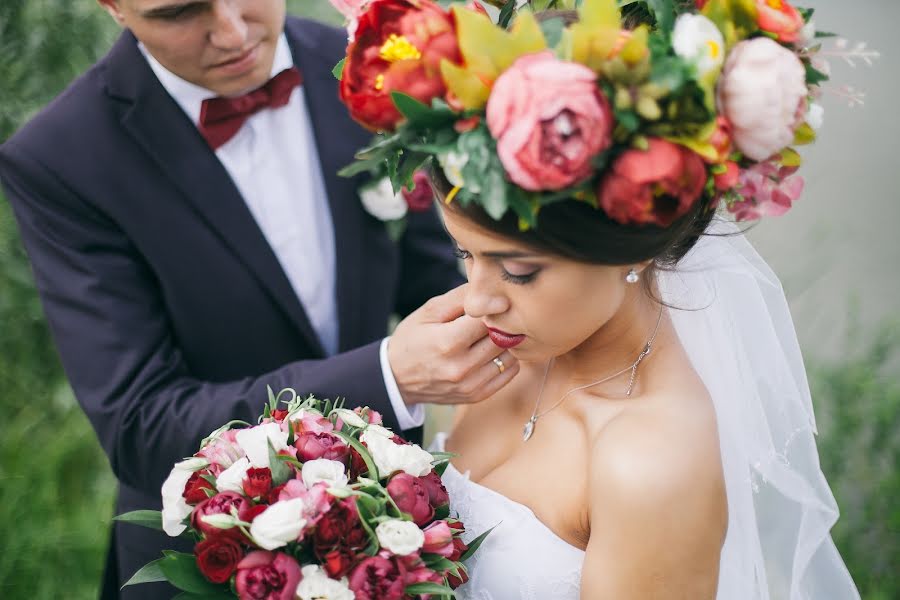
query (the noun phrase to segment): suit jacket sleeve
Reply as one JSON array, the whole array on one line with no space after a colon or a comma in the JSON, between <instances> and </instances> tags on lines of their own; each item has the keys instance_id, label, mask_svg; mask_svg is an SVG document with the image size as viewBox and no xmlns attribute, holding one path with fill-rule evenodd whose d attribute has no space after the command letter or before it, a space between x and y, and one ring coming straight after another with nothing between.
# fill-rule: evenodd
<instances>
[{"instance_id":1,"label":"suit jacket sleeve","mask_svg":"<svg viewBox=\"0 0 900 600\"><path fill-rule=\"evenodd\" d=\"M297 361L269 373L227 382L202 381L191 375L167 321L165 306L149 266L116 224L83 201L48 169L10 142L0 148L0 174L18 221L42 302L68 377L77 398L89 418L118 478L125 484L155 495L174 462L195 452L200 439L232 418L250 420L260 413L266 397L266 384L277 390L287 386L322 397L341 397L371 406L383 414L387 425L399 431L383 382L378 355L379 342L326 359Z\"/></svg>"}]
</instances>

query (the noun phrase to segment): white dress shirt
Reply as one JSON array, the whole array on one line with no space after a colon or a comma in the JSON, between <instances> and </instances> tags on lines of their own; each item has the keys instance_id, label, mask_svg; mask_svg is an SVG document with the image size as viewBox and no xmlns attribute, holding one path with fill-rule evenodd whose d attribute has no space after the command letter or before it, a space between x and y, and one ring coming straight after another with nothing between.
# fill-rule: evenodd
<instances>
[{"instance_id":1,"label":"white dress shirt","mask_svg":"<svg viewBox=\"0 0 900 600\"><path fill-rule=\"evenodd\" d=\"M237 134L214 152L234 182L301 302L325 352L330 356L338 352L339 328L336 294L336 258L334 229L316 144L302 88L298 87L285 107L260 110L247 120ZM141 44L140 49L162 85L194 123L198 124L203 101L217 95L213 92L182 79L164 67ZM380 362L387 391L401 428L406 430L424 423L424 408L417 404L411 412L403 401L387 359L387 337L380 346ZM295 65L286 38L283 34L277 43L271 77Z\"/></svg>"}]
</instances>

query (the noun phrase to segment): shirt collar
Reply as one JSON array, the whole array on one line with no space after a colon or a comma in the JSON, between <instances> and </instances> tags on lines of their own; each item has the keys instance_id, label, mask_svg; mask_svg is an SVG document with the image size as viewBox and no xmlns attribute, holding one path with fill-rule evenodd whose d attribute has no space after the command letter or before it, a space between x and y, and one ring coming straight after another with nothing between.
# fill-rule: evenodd
<instances>
[{"instance_id":1,"label":"shirt collar","mask_svg":"<svg viewBox=\"0 0 900 600\"><path fill-rule=\"evenodd\" d=\"M171 72L152 56L142 43L138 43L139 49L163 87L189 117L193 123L198 124L203 101L217 96L216 93L188 81ZM282 32L277 43L270 78L285 70L294 66L293 60L286 37Z\"/></svg>"}]
</instances>

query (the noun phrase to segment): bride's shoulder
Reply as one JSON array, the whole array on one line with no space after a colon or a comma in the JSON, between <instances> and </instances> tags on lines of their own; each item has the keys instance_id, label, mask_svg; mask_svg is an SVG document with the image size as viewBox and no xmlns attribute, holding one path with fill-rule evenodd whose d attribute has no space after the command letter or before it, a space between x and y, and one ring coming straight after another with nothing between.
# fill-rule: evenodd
<instances>
[{"instance_id":1,"label":"bride's shoulder","mask_svg":"<svg viewBox=\"0 0 900 600\"><path fill-rule=\"evenodd\" d=\"M724 484L714 412L702 398L682 405L683 411L650 401L621 412L592 436L590 457L591 501L595 506L599 503L606 507L618 506L639 520L655 515L666 515L665 520L677 514L681 519L708 521L712 512L718 512L725 516Z\"/></svg>"}]
</instances>

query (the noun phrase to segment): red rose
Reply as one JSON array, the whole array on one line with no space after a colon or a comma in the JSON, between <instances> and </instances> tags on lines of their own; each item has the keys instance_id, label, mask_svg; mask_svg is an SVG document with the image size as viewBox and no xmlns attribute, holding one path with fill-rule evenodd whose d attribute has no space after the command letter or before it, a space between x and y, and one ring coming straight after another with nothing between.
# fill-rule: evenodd
<instances>
[{"instance_id":1,"label":"red rose","mask_svg":"<svg viewBox=\"0 0 900 600\"><path fill-rule=\"evenodd\" d=\"M402 194L411 212L423 212L428 210L433 206L435 195L426 173L420 170L415 173L413 178L415 186L413 190L409 190L405 185L402 190Z\"/></svg>"},{"instance_id":2,"label":"red rose","mask_svg":"<svg viewBox=\"0 0 900 600\"><path fill-rule=\"evenodd\" d=\"M199 542L195 547L194 552L196 556L199 570L209 581L219 584L227 582L235 571L239 562L244 555L241 546L232 539L219 537L209 539Z\"/></svg>"},{"instance_id":3,"label":"red rose","mask_svg":"<svg viewBox=\"0 0 900 600\"><path fill-rule=\"evenodd\" d=\"M598 190L599 204L610 218L622 224L631 225L653 224L665 227L688 212L698 199L703 191L707 178L706 168L700 156L684 147L662 139L650 138L648 150L629 149L617 158L608 174L602 179Z\"/></svg>"},{"instance_id":4,"label":"red rose","mask_svg":"<svg viewBox=\"0 0 900 600\"><path fill-rule=\"evenodd\" d=\"M201 476L206 475L212 475L208 468L203 470L194 472L186 483L183 495L186 503L190 505L195 505L205 500L210 496L203 490L215 490L214 486L208 481Z\"/></svg>"},{"instance_id":5,"label":"red rose","mask_svg":"<svg viewBox=\"0 0 900 600\"><path fill-rule=\"evenodd\" d=\"M447 90L440 71L441 60L447 59L456 63L462 62L452 16L431 0L373 0L358 20L354 38L349 45L340 88L340 96L349 109L352 117L364 126L374 131L392 131L402 119L390 96L393 91L403 92L430 106L432 99L445 96Z\"/></svg>"},{"instance_id":6,"label":"red rose","mask_svg":"<svg viewBox=\"0 0 900 600\"><path fill-rule=\"evenodd\" d=\"M356 600L400 600L403 596L405 573L401 564L395 560L379 555L367 558L354 568L349 577L349 587L354 592Z\"/></svg>"},{"instance_id":7,"label":"red rose","mask_svg":"<svg viewBox=\"0 0 900 600\"><path fill-rule=\"evenodd\" d=\"M324 555L321 559L323 567L329 576L334 579L339 579L347 575L352 568L355 556L345 549L336 549Z\"/></svg>"},{"instance_id":8,"label":"red rose","mask_svg":"<svg viewBox=\"0 0 900 600\"><path fill-rule=\"evenodd\" d=\"M239 599L245 600L293 600L296 594L296 589L301 579L301 568L294 559L286 554L262 551L256 551L249 554L237 564L237 575L235 585Z\"/></svg>"},{"instance_id":9,"label":"red rose","mask_svg":"<svg viewBox=\"0 0 900 600\"><path fill-rule=\"evenodd\" d=\"M238 493L225 491L207 499L196 506L191 516L191 526L206 536L215 537L222 536L231 537L235 539L242 539L243 535L238 528L221 529L208 524L203 521L204 516L220 514L230 515L233 506L239 513L246 510L250 502Z\"/></svg>"},{"instance_id":10,"label":"red rose","mask_svg":"<svg viewBox=\"0 0 900 600\"><path fill-rule=\"evenodd\" d=\"M401 472L393 477L388 483L387 491L400 510L411 515L417 525L422 526L431 521L434 516L434 509L431 505L428 492L420 478Z\"/></svg>"},{"instance_id":11,"label":"red rose","mask_svg":"<svg viewBox=\"0 0 900 600\"><path fill-rule=\"evenodd\" d=\"M459 570L460 577L456 577L451 573L448 572L447 575L448 585L453 589L455 589L467 582L468 582L468 575L464 567L460 567Z\"/></svg>"},{"instance_id":12,"label":"red rose","mask_svg":"<svg viewBox=\"0 0 900 600\"><path fill-rule=\"evenodd\" d=\"M242 483L243 489L247 496L252 498L259 497L267 497L272 485L272 477L271 470L267 467L261 468L249 468Z\"/></svg>"},{"instance_id":13,"label":"red rose","mask_svg":"<svg viewBox=\"0 0 900 600\"><path fill-rule=\"evenodd\" d=\"M271 412L272 419L276 421L276 422L280 422L284 420L284 419L288 414L288 409L276 409Z\"/></svg>"},{"instance_id":14,"label":"red rose","mask_svg":"<svg viewBox=\"0 0 900 600\"><path fill-rule=\"evenodd\" d=\"M297 459L302 462L306 462L317 459L326 459L338 461L347 464L349 457L349 446L336 436L326 433L317 433L307 432L298 435L293 446L297 449Z\"/></svg>"},{"instance_id":15,"label":"red rose","mask_svg":"<svg viewBox=\"0 0 900 600\"><path fill-rule=\"evenodd\" d=\"M418 478L427 491L429 496L429 502L434 508L438 508L449 503L449 495L439 475L433 469L428 475Z\"/></svg>"}]
</instances>

